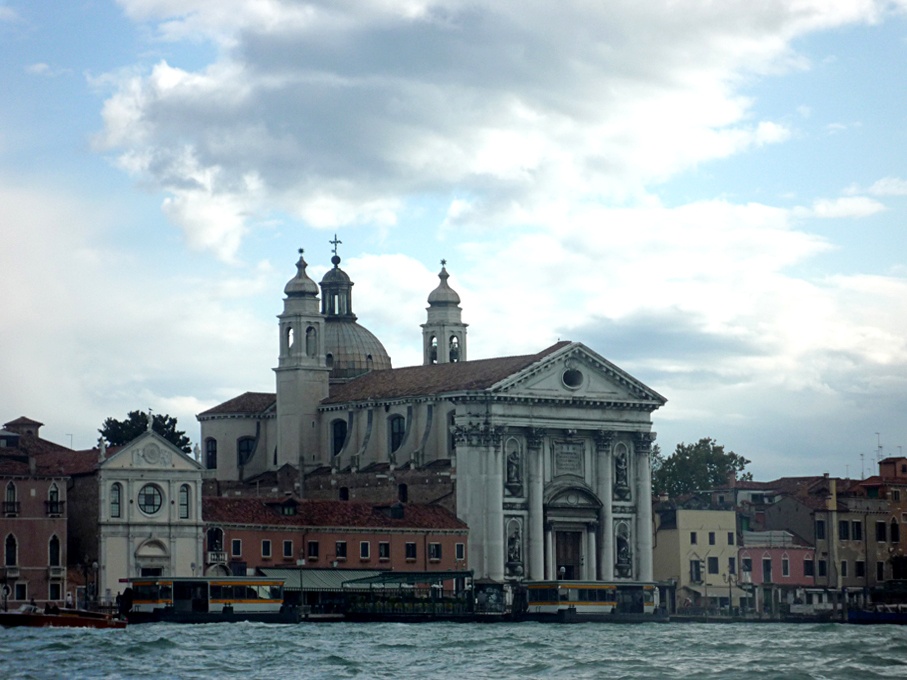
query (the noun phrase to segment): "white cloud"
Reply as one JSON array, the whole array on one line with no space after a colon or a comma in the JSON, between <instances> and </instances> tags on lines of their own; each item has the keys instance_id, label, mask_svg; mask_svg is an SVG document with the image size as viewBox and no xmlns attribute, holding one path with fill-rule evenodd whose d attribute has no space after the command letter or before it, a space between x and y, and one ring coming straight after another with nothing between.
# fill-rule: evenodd
<instances>
[{"instance_id":1,"label":"white cloud","mask_svg":"<svg viewBox=\"0 0 907 680\"><path fill-rule=\"evenodd\" d=\"M485 8L454 1L323 3L120 0L129 17L151 23L165 40L214 39L223 49L217 62L195 72L160 62L145 76L124 75L106 105L98 147L118 154L120 165L175 197L187 210L168 210L195 244L208 244L221 257L230 257L231 248L216 247L209 234L221 234L217 242L240 243L262 203L320 227L359 223L393 225L408 199L456 191L469 199L471 215L492 221L509 212L528 220L551 204L599 200L621 203L645 200L646 188L705 161L732 156L755 146L786 142L791 130L777 121L751 119L751 103L735 91L746 76L808 66L791 49L791 39L806 32L852 23L877 21L881 11L873 2L724 3L678 7L660 2L611 4L520 2ZM185 217L194 200L183 187L210 169L218 179L205 188L205 206L230 204L227 220L222 209L199 211L192 222ZM243 188L248 176L259 179L254 193ZM190 172L179 161L189 153L195 161Z\"/></svg>"},{"instance_id":2,"label":"white cloud","mask_svg":"<svg viewBox=\"0 0 907 680\"><path fill-rule=\"evenodd\" d=\"M876 196L902 196L907 195L907 180L895 177L885 177L875 182L867 191L870 194Z\"/></svg>"},{"instance_id":3,"label":"white cloud","mask_svg":"<svg viewBox=\"0 0 907 680\"><path fill-rule=\"evenodd\" d=\"M822 218L857 218L870 216L885 210L885 206L876 200L863 196L847 196L834 199L820 199L814 202L810 209L799 209L798 214L805 216L812 216Z\"/></svg>"}]
</instances>

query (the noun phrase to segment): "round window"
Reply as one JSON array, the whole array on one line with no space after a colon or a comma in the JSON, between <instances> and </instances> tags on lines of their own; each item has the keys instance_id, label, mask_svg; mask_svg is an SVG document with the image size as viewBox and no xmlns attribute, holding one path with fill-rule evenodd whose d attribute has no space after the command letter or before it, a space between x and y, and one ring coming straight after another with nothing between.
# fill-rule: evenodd
<instances>
[{"instance_id":1,"label":"round window","mask_svg":"<svg viewBox=\"0 0 907 680\"><path fill-rule=\"evenodd\" d=\"M159 511L162 505L162 494L160 489L156 486L151 484L147 484L140 490L138 500L139 508L144 512L148 514L153 514Z\"/></svg>"},{"instance_id":2,"label":"round window","mask_svg":"<svg viewBox=\"0 0 907 680\"><path fill-rule=\"evenodd\" d=\"M562 376L562 380L567 387L575 389L580 387L583 382L583 375L579 370L573 369L567 369Z\"/></svg>"}]
</instances>

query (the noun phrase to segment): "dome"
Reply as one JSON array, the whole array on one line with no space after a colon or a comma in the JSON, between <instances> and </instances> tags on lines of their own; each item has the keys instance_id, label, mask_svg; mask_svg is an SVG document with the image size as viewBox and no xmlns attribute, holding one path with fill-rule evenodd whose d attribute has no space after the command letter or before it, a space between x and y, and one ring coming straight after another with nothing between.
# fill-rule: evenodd
<instances>
[{"instance_id":1,"label":"dome","mask_svg":"<svg viewBox=\"0 0 907 680\"><path fill-rule=\"evenodd\" d=\"M341 260L340 256L334 255L332 258L333 269L328 270L322 279L321 283L322 287L326 285L333 285L342 284L348 286L352 285L350 277L341 269L338 267Z\"/></svg>"},{"instance_id":2,"label":"dome","mask_svg":"<svg viewBox=\"0 0 907 680\"><path fill-rule=\"evenodd\" d=\"M306 273L307 264L303 257L303 250L299 249L300 256L297 265L297 274L285 286L284 293L289 297L316 297L319 291L317 285Z\"/></svg>"},{"instance_id":3,"label":"dome","mask_svg":"<svg viewBox=\"0 0 907 680\"><path fill-rule=\"evenodd\" d=\"M459 305L460 301L460 297L448 284L449 275L444 265L445 263L442 259L442 269L438 276L440 280L440 284L432 291L428 297L428 303L431 305L440 305L444 306L453 305Z\"/></svg>"},{"instance_id":4,"label":"dome","mask_svg":"<svg viewBox=\"0 0 907 680\"><path fill-rule=\"evenodd\" d=\"M353 378L371 370L392 369L391 360L386 350L377 337L364 327L349 319L328 317L324 330L325 350L329 357L328 364L331 368L330 381L343 381Z\"/></svg>"}]
</instances>

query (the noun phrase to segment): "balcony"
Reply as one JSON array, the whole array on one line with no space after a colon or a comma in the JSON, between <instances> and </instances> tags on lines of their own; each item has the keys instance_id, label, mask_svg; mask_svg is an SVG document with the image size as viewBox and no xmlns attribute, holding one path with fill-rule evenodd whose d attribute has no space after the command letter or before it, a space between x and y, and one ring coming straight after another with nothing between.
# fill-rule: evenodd
<instances>
[{"instance_id":1,"label":"balcony","mask_svg":"<svg viewBox=\"0 0 907 680\"><path fill-rule=\"evenodd\" d=\"M48 575L51 580L60 580L64 578L66 571L66 567L62 566L50 566L48 569Z\"/></svg>"},{"instance_id":2,"label":"balcony","mask_svg":"<svg viewBox=\"0 0 907 680\"><path fill-rule=\"evenodd\" d=\"M16 501L2 501L2 512L4 516L11 517L18 516L20 513L20 502Z\"/></svg>"},{"instance_id":3,"label":"balcony","mask_svg":"<svg viewBox=\"0 0 907 680\"><path fill-rule=\"evenodd\" d=\"M207 551L207 557L206 562L209 564L225 564L227 561L227 553L224 551Z\"/></svg>"},{"instance_id":4,"label":"balcony","mask_svg":"<svg viewBox=\"0 0 907 680\"><path fill-rule=\"evenodd\" d=\"M6 580L18 579L20 576L20 571L18 566L7 566L2 569L3 576L5 576Z\"/></svg>"},{"instance_id":5,"label":"balcony","mask_svg":"<svg viewBox=\"0 0 907 680\"><path fill-rule=\"evenodd\" d=\"M64 515L65 507L65 501L53 501L49 500L44 502L45 504L46 515L52 517L56 516L59 517Z\"/></svg>"}]
</instances>

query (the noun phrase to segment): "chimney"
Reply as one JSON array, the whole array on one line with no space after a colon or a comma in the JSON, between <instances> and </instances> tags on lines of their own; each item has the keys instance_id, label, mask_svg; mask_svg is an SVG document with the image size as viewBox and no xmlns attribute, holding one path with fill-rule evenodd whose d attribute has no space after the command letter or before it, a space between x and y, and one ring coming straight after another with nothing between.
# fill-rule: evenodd
<instances>
[{"instance_id":1,"label":"chimney","mask_svg":"<svg viewBox=\"0 0 907 680\"><path fill-rule=\"evenodd\" d=\"M727 484L728 488L733 489L736 487L736 470L730 470L727 476Z\"/></svg>"}]
</instances>

